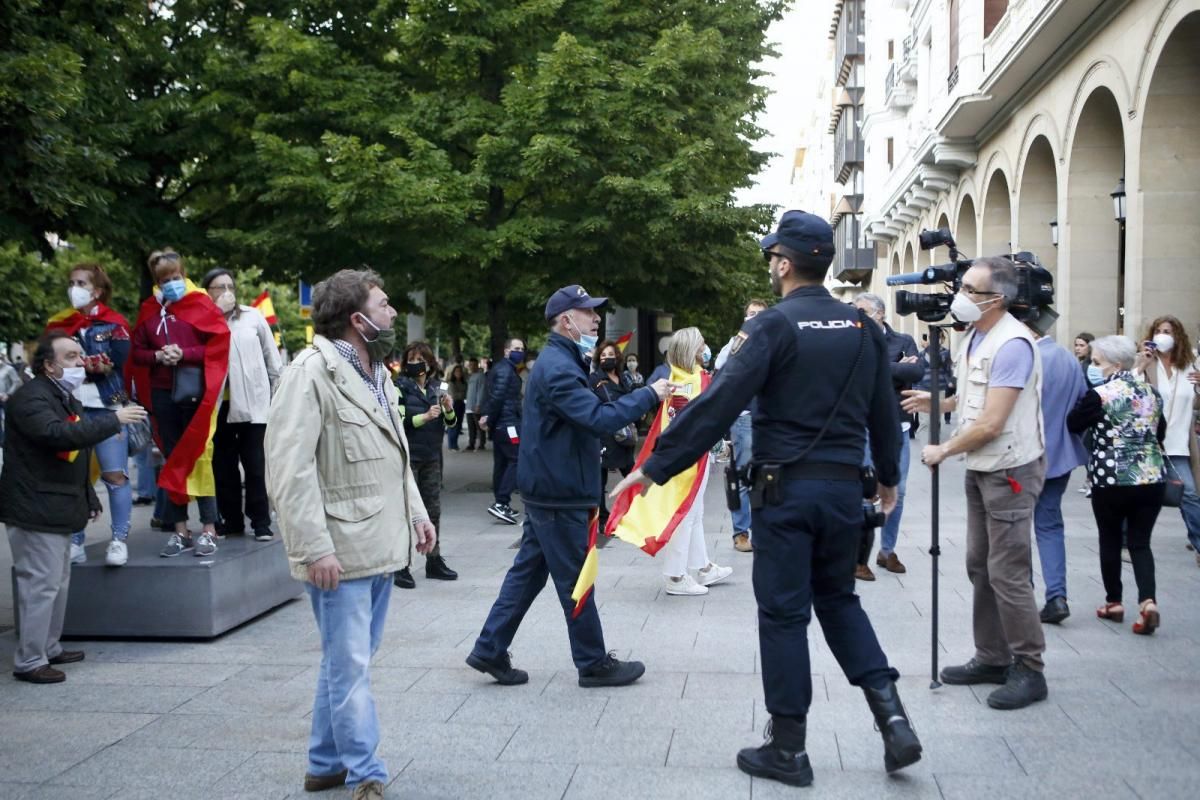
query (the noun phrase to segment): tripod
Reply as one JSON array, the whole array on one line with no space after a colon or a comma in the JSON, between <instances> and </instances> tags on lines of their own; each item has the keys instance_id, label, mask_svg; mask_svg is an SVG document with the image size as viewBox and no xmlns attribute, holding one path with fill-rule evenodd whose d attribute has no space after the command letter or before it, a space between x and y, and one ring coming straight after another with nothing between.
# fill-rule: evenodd
<instances>
[{"instance_id":1,"label":"tripod","mask_svg":"<svg viewBox=\"0 0 1200 800\"><path fill-rule=\"evenodd\" d=\"M931 469L931 543L929 551L932 561L931 585L932 611L931 616L932 632L931 655L931 689L940 688L938 665L939 595L939 568L940 546L939 541L940 465L934 465ZM942 382L942 340L944 329L953 326L942 324L930 324L930 406L929 444L939 444L942 412L940 394Z\"/></svg>"}]
</instances>

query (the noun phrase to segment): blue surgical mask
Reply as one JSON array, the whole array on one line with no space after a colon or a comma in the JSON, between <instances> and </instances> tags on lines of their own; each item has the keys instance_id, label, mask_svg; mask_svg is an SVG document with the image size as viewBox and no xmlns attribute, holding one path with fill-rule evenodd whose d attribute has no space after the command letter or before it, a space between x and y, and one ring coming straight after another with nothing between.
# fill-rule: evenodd
<instances>
[{"instance_id":1,"label":"blue surgical mask","mask_svg":"<svg viewBox=\"0 0 1200 800\"><path fill-rule=\"evenodd\" d=\"M588 354L594 352L599 340L597 336L593 335L584 335L568 316L568 320L580 336L580 339L575 342L581 353L586 356Z\"/></svg>"},{"instance_id":2,"label":"blue surgical mask","mask_svg":"<svg viewBox=\"0 0 1200 800\"><path fill-rule=\"evenodd\" d=\"M186 294L187 288L184 279L173 279L163 284L160 288L164 299L168 302L174 302L179 300Z\"/></svg>"},{"instance_id":3,"label":"blue surgical mask","mask_svg":"<svg viewBox=\"0 0 1200 800\"><path fill-rule=\"evenodd\" d=\"M1104 383L1106 378L1101 368L1095 364L1090 364L1087 369L1087 378L1089 383L1094 386Z\"/></svg>"},{"instance_id":4,"label":"blue surgical mask","mask_svg":"<svg viewBox=\"0 0 1200 800\"><path fill-rule=\"evenodd\" d=\"M710 362L712 355L711 348L706 344L701 355L702 361L706 364Z\"/></svg>"}]
</instances>

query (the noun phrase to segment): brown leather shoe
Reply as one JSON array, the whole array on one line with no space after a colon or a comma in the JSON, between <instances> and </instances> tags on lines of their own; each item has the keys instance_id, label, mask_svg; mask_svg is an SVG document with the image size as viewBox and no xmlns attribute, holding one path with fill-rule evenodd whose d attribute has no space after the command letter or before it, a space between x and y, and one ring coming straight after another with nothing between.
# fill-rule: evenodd
<instances>
[{"instance_id":1,"label":"brown leather shoe","mask_svg":"<svg viewBox=\"0 0 1200 800\"><path fill-rule=\"evenodd\" d=\"M49 664L52 665L75 663L83 661L85 657L84 651L70 651L64 650L56 656L49 658Z\"/></svg>"},{"instance_id":2,"label":"brown leather shoe","mask_svg":"<svg viewBox=\"0 0 1200 800\"><path fill-rule=\"evenodd\" d=\"M377 781L366 781L355 786L352 795L352 800L383 800L385 791L384 783Z\"/></svg>"},{"instance_id":3,"label":"brown leather shoe","mask_svg":"<svg viewBox=\"0 0 1200 800\"><path fill-rule=\"evenodd\" d=\"M906 568L898 558L894 552L888 555L884 564L883 565L889 572L897 574L902 574L906 573Z\"/></svg>"},{"instance_id":4,"label":"brown leather shoe","mask_svg":"<svg viewBox=\"0 0 1200 800\"><path fill-rule=\"evenodd\" d=\"M22 672L13 671L13 676L18 680L38 684L44 684L59 683L65 681L66 674L48 665L43 665L33 670Z\"/></svg>"},{"instance_id":5,"label":"brown leather shoe","mask_svg":"<svg viewBox=\"0 0 1200 800\"><path fill-rule=\"evenodd\" d=\"M868 581L875 581L876 579L874 574L867 565L861 564L858 564L855 569L854 577L859 580Z\"/></svg>"},{"instance_id":6,"label":"brown leather shoe","mask_svg":"<svg viewBox=\"0 0 1200 800\"><path fill-rule=\"evenodd\" d=\"M733 547L739 552L752 552L753 547L748 533L744 532L736 534L733 538Z\"/></svg>"},{"instance_id":7,"label":"brown leather shoe","mask_svg":"<svg viewBox=\"0 0 1200 800\"><path fill-rule=\"evenodd\" d=\"M304 781L304 790L308 792L317 792L339 787L344 786L348 773L347 769L338 773L330 775L319 775L305 774Z\"/></svg>"}]
</instances>

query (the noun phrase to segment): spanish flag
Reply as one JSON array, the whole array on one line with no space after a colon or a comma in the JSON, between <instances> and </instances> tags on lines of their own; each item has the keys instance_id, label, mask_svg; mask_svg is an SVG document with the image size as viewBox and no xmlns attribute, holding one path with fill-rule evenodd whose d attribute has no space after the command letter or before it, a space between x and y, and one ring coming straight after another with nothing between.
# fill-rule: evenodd
<instances>
[{"instance_id":1,"label":"spanish flag","mask_svg":"<svg viewBox=\"0 0 1200 800\"><path fill-rule=\"evenodd\" d=\"M694 466L689 467L662 486L651 485L643 497L638 486L628 489L616 499L606 529L606 535L615 536L640 548L652 556L665 546L692 506L702 486L709 456L705 452ZM652 453L658 437L676 414L709 385L710 376L698 367L689 372L672 365L670 381L678 387L669 399L662 404L638 457L636 466L640 467Z\"/></svg>"},{"instance_id":2,"label":"spanish flag","mask_svg":"<svg viewBox=\"0 0 1200 800\"><path fill-rule=\"evenodd\" d=\"M572 619L578 617L592 592L598 571L598 557L596 546L599 524L599 510L595 508L590 510L589 521L589 534L585 560L570 599L577 601L572 614Z\"/></svg>"},{"instance_id":3,"label":"spanish flag","mask_svg":"<svg viewBox=\"0 0 1200 800\"><path fill-rule=\"evenodd\" d=\"M171 501L178 504L187 504L189 497L207 497L216 495L212 466L212 441L216 427L221 394L228 371L230 332L222 313L205 292L201 290L189 279L184 297L164 307L158 294L143 301L135 327L158 324L164 313L192 325L205 342L203 367L205 384L204 394L194 415L160 472L158 485L167 491ZM126 364L127 391L146 407L151 408L150 366L137 364L132 357Z\"/></svg>"},{"instance_id":4,"label":"spanish flag","mask_svg":"<svg viewBox=\"0 0 1200 800\"><path fill-rule=\"evenodd\" d=\"M619 352L623 353L632 340L635 331L630 331L617 339L615 344Z\"/></svg>"},{"instance_id":5,"label":"spanish flag","mask_svg":"<svg viewBox=\"0 0 1200 800\"><path fill-rule=\"evenodd\" d=\"M268 324L274 326L278 324L278 319L268 290L264 290L252 303L251 306L260 312L266 320Z\"/></svg>"}]
</instances>

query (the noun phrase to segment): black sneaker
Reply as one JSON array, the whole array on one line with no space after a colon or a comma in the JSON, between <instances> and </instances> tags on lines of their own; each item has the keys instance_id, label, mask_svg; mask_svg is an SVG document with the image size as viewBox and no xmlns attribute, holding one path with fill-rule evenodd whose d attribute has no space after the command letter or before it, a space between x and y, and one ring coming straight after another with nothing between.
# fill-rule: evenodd
<instances>
[{"instance_id":1,"label":"black sneaker","mask_svg":"<svg viewBox=\"0 0 1200 800\"><path fill-rule=\"evenodd\" d=\"M737 765L741 771L752 776L776 780L792 786L809 786L813 781L813 772L805 748L805 724L803 720L781 717L771 717L765 733L766 741L758 748L744 748L737 754Z\"/></svg>"},{"instance_id":2,"label":"black sneaker","mask_svg":"<svg viewBox=\"0 0 1200 800\"><path fill-rule=\"evenodd\" d=\"M1066 599L1062 597L1056 597L1048 600L1040 614L1040 619L1042 623L1051 624L1059 624L1070 616L1070 611Z\"/></svg>"},{"instance_id":3,"label":"black sneaker","mask_svg":"<svg viewBox=\"0 0 1200 800\"><path fill-rule=\"evenodd\" d=\"M458 574L447 565L444 559L440 556L429 556L426 560L426 578L438 580L452 581L458 579Z\"/></svg>"},{"instance_id":4,"label":"black sneaker","mask_svg":"<svg viewBox=\"0 0 1200 800\"><path fill-rule=\"evenodd\" d=\"M514 668L511 664L511 653L504 653L495 660L489 661L472 652L466 659L466 663L477 671L490 675L501 685L518 685L527 683L529 678L527 671Z\"/></svg>"},{"instance_id":5,"label":"black sneaker","mask_svg":"<svg viewBox=\"0 0 1200 800\"><path fill-rule=\"evenodd\" d=\"M1007 680L1003 686L990 694L986 701L991 708L1001 710L1013 710L1023 708L1035 702L1046 700L1048 696L1048 687L1043 673L1031 669L1020 662L1016 662L1008 670Z\"/></svg>"},{"instance_id":6,"label":"black sneaker","mask_svg":"<svg viewBox=\"0 0 1200 800\"><path fill-rule=\"evenodd\" d=\"M416 585L409 568L405 567L395 573L393 582L395 587L406 589L415 589Z\"/></svg>"},{"instance_id":7,"label":"black sneaker","mask_svg":"<svg viewBox=\"0 0 1200 800\"><path fill-rule=\"evenodd\" d=\"M516 525L517 521L516 517L511 511L507 505L499 503L495 503L486 510L494 517L510 525Z\"/></svg>"},{"instance_id":8,"label":"black sneaker","mask_svg":"<svg viewBox=\"0 0 1200 800\"><path fill-rule=\"evenodd\" d=\"M579 671L578 685L585 688L624 686L633 683L645 673L644 663L637 661L621 662L610 651L599 664L593 667Z\"/></svg>"},{"instance_id":9,"label":"black sneaker","mask_svg":"<svg viewBox=\"0 0 1200 800\"><path fill-rule=\"evenodd\" d=\"M268 527L262 527L254 529L254 540L260 542L268 542L273 540L274 536L272 530Z\"/></svg>"},{"instance_id":10,"label":"black sneaker","mask_svg":"<svg viewBox=\"0 0 1200 800\"><path fill-rule=\"evenodd\" d=\"M971 685L987 683L1004 684L1007 679L1008 665L984 665L973 658L964 665L948 666L941 671L940 678L943 683L951 685Z\"/></svg>"}]
</instances>

